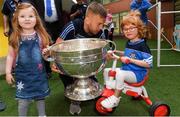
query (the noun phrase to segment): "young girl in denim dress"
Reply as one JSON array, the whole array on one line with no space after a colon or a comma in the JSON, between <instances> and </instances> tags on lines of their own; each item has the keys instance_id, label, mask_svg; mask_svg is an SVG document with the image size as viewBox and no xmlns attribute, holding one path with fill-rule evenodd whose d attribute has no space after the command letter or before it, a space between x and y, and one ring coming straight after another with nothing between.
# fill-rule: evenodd
<instances>
[{"instance_id":1,"label":"young girl in denim dress","mask_svg":"<svg viewBox=\"0 0 180 117\"><path fill-rule=\"evenodd\" d=\"M14 81L16 85L16 98L18 101L18 110L19 116L27 116L28 106L32 101L35 101L37 105L39 116L45 116L45 97L49 95L50 92L48 84L47 76L42 56L42 49L46 47L49 43L49 36L42 24L39 16L36 10L31 4L27 3L20 3L22 4L18 5L13 17L12 21L13 31L10 37L9 46L9 50L7 58L6 67L6 80L8 84L13 84ZM11 73L12 67L16 68L15 69L15 80L13 77Z\"/></svg>"}]
</instances>

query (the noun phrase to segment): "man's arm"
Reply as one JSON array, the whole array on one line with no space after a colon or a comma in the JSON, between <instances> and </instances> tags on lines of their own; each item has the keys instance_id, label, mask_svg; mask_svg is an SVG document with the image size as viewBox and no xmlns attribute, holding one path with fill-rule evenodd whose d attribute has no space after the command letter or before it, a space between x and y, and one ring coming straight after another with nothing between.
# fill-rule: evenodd
<instances>
[{"instance_id":1,"label":"man's arm","mask_svg":"<svg viewBox=\"0 0 180 117\"><path fill-rule=\"evenodd\" d=\"M72 21L76 16L80 15L80 10L77 9L77 5L76 4L71 7L70 18Z\"/></svg>"},{"instance_id":2,"label":"man's arm","mask_svg":"<svg viewBox=\"0 0 180 117\"><path fill-rule=\"evenodd\" d=\"M7 5L7 4L6 0L4 0L3 3L1 13L2 11L3 17L3 28L4 32L3 32L5 36L8 36L9 30L9 17L10 11Z\"/></svg>"},{"instance_id":3,"label":"man's arm","mask_svg":"<svg viewBox=\"0 0 180 117\"><path fill-rule=\"evenodd\" d=\"M147 1L143 1L141 7L138 8L139 11L144 12L142 11L147 11L152 5L148 0Z\"/></svg>"},{"instance_id":4,"label":"man's arm","mask_svg":"<svg viewBox=\"0 0 180 117\"><path fill-rule=\"evenodd\" d=\"M81 14L80 10L77 10L77 11L70 15L70 19L72 20L77 16Z\"/></svg>"},{"instance_id":5,"label":"man's arm","mask_svg":"<svg viewBox=\"0 0 180 117\"><path fill-rule=\"evenodd\" d=\"M9 21L8 16L4 15L3 16L3 23L4 35L7 36L8 36L9 30L9 24L8 19Z\"/></svg>"},{"instance_id":6,"label":"man's arm","mask_svg":"<svg viewBox=\"0 0 180 117\"><path fill-rule=\"evenodd\" d=\"M58 43L60 43L65 40L61 39L63 38L58 37L56 41L56 45Z\"/></svg>"},{"instance_id":7,"label":"man's arm","mask_svg":"<svg viewBox=\"0 0 180 117\"><path fill-rule=\"evenodd\" d=\"M60 34L58 40L57 38L58 42L63 40L67 40L75 38L75 29L74 25L72 21L71 21L65 25L62 32ZM60 39L59 40L59 38L60 38Z\"/></svg>"},{"instance_id":8,"label":"man's arm","mask_svg":"<svg viewBox=\"0 0 180 117\"><path fill-rule=\"evenodd\" d=\"M136 10L137 8L136 4L133 0L130 5L130 9L132 10Z\"/></svg>"}]
</instances>

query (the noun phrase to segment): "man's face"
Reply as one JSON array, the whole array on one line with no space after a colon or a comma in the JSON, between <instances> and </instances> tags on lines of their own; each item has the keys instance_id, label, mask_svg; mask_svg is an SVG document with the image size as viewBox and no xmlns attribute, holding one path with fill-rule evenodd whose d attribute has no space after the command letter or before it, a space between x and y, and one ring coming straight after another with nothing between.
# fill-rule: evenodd
<instances>
[{"instance_id":1,"label":"man's face","mask_svg":"<svg viewBox=\"0 0 180 117\"><path fill-rule=\"evenodd\" d=\"M103 27L104 26L105 18L103 18L99 15L95 14L92 14L88 16L88 24L87 24L89 31L88 33L90 33L94 35L96 35L99 31L100 33L100 31Z\"/></svg>"}]
</instances>

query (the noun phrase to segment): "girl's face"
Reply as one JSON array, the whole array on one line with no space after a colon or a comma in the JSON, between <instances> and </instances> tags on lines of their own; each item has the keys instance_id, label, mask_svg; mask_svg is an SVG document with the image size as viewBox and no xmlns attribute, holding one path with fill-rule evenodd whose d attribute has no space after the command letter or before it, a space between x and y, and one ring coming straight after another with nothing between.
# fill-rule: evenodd
<instances>
[{"instance_id":1,"label":"girl's face","mask_svg":"<svg viewBox=\"0 0 180 117\"><path fill-rule=\"evenodd\" d=\"M123 30L123 32L126 38L130 39L128 40L138 39L139 38L138 33L138 29L135 25L129 24L128 25L124 25Z\"/></svg>"},{"instance_id":2,"label":"girl's face","mask_svg":"<svg viewBox=\"0 0 180 117\"><path fill-rule=\"evenodd\" d=\"M21 26L23 30L34 30L34 28L36 24L36 17L34 12L32 8L25 8L27 9L23 9L19 11L18 20L19 25Z\"/></svg>"}]
</instances>

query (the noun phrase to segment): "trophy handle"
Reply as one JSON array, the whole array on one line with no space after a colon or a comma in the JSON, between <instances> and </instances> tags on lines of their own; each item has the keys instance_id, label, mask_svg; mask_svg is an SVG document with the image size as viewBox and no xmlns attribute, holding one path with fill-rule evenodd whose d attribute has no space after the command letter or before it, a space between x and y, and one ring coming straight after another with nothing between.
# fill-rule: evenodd
<instances>
[{"instance_id":1,"label":"trophy handle","mask_svg":"<svg viewBox=\"0 0 180 117\"><path fill-rule=\"evenodd\" d=\"M106 41L109 45L112 44L113 46L111 49L109 46L110 50L116 50L116 46L115 42L110 40L104 39L99 39L102 41ZM97 39L92 39L93 41L97 41ZM103 48L104 48L104 47L103 46Z\"/></svg>"},{"instance_id":2,"label":"trophy handle","mask_svg":"<svg viewBox=\"0 0 180 117\"><path fill-rule=\"evenodd\" d=\"M104 69L106 62L103 62L99 68L96 72L96 75L98 73L103 69Z\"/></svg>"},{"instance_id":3,"label":"trophy handle","mask_svg":"<svg viewBox=\"0 0 180 117\"><path fill-rule=\"evenodd\" d=\"M42 55L43 59L47 61L52 62L56 59L55 58L53 54L53 50L52 52L51 49L53 45L51 46L50 46L47 48L45 49L47 49L46 52L47 53L49 53L47 55L45 54Z\"/></svg>"},{"instance_id":4,"label":"trophy handle","mask_svg":"<svg viewBox=\"0 0 180 117\"><path fill-rule=\"evenodd\" d=\"M109 44L111 43L113 46L112 48L108 48L109 50L106 50L105 54L103 54L105 56L105 55L109 50L116 50L116 45L115 42L112 41L110 40L105 40ZM101 70L104 69L105 65L106 65L106 60L104 59L104 60L98 70L96 71L96 73L100 72ZM104 57L103 58L104 58Z\"/></svg>"},{"instance_id":5,"label":"trophy handle","mask_svg":"<svg viewBox=\"0 0 180 117\"><path fill-rule=\"evenodd\" d=\"M115 42L110 40L105 40L110 44L108 45L112 44L112 48L109 49L111 50L116 50L116 46Z\"/></svg>"}]
</instances>

